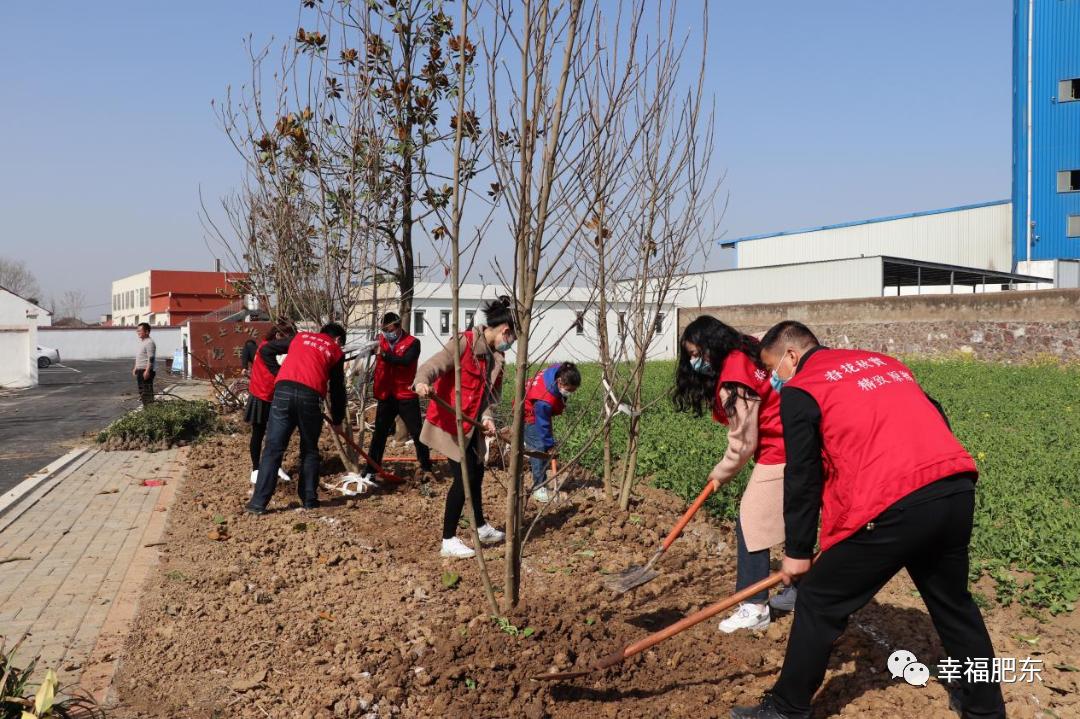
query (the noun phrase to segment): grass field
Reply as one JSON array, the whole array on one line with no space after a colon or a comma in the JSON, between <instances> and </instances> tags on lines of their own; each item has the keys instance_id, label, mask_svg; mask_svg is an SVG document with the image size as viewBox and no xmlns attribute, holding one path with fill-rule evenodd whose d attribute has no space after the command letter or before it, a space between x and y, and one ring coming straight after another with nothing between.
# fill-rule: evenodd
<instances>
[{"instance_id":1,"label":"grass field","mask_svg":"<svg viewBox=\"0 0 1080 719\"><path fill-rule=\"evenodd\" d=\"M1080 369L1051 366L1006 366L959 360L941 361L909 361L924 389L943 404L958 437L976 459L982 476L978 484L976 526L972 543L973 579L986 573L995 580L997 600L1005 604L1016 600L1035 610L1046 610L1055 614L1073 610L1080 593L1080 447ZM644 437L638 468L641 476L690 500L699 492L708 473L724 451L724 428L708 418L677 413L665 398L643 415ZM581 448L600 420L599 366L584 365L582 386L565 414L556 421L556 437L567 442L564 456ZM661 398L672 386L674 363L657 361L648 366L644 401ZM747 472L709 501L708 510L721 517L733 518ZM585 465L600 471L602 451L597 442L584 454ZM614 423L617 453L625 444L627 418L621 415Z\"/></svg>"}]
</instances>

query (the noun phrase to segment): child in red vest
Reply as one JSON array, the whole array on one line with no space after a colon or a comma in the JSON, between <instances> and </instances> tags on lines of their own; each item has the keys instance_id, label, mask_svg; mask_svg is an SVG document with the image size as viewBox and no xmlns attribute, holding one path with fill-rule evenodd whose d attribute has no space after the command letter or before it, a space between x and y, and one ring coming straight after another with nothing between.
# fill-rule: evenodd
<instances>
[{"instance_id":1,"label":"child in red vest","mask_svg":"<svg viewBox=\"0 0 1080 719\"><path fill-rule=\"evenodd\" d=\"M579 371L574 363L566 362L550 367L536 374L530 382L525 395L525 448L548 453L555 447L552 424L552 417L563 414L566 400L580 387L581 379ZM532 457L530 463L533 477L532 496L537 502L546 503L552 498L545 485L547 468L550 461Z\"/></svg>"},{"instance_id":2,"label":"child in red vest","mask_svg":"<svg viewBox=\"0 0 1080 719\"><path fill-rule=\"evenodd\" d=\"M378 401L373 435L369 451L370 462L360 483L362 487L376 481L377 475L374 465L381 465L387 439L394 427L396 418L400 416L413 440L421 474L424 481L432 480L430 452L420 439L421 423L419 399L412 386L416 373L421 347L420 341L402 328L400 317L394 313L387 313L383 318L378 347L371 351L376 354L376 364L374 376L374 396Z\"/></svg>"},{"instance_id":3,"label":"child in red vest","mask_svg":"<svg viewBox=\"0 0 1080 719\"><path fill-rule=\"evenodd\" d=\"M275 379L264 361L259 355L259 351L268 343L284 338L290 338L296 331L290 326L274 325L268 329L249 361L247 370L249 374L249 396L245 411L245 421L251 425L252 431L249 446L252 468L250 479L251 485L256 483L262 453L262 449L273 396ZM290 481L290 476L279 467L277 476L283 481Z\"/></svg>"}]
</instances>

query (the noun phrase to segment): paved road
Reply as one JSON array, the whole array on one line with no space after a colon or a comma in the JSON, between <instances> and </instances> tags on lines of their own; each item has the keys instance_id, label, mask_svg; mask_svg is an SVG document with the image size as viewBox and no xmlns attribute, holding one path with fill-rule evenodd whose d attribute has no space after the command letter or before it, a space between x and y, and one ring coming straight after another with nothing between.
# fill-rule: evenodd
<instances>
[{"instance_id":1,"label":"paved road","mask_svg":"<svg viewBox=\"0 0 1080 719\"><path fill-rule=\"evenodd\" d=\"M137 406L136 386L131 374L131 360L73 361L41 370L39 387L0 394L0 494L11 489L27 475L40 469L67 452L89 433L95 433L124 412ZM155 386L169 383L167 376L159 373Z\"/></svg>"}]
</instances>

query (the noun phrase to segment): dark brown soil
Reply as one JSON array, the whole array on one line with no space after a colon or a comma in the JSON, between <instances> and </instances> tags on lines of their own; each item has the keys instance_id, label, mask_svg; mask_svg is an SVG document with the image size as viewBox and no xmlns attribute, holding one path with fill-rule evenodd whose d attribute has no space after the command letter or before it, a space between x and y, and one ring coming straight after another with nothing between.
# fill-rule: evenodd
<instances>
[{"instance_id":1,"label":"dark brown soil","mask_svg":"<svg viewBox=\"0 0 1080 719\"><path fill-rule=\"evenodd\" d=\"M580 481L533 533L523 570L522 604L506 618L517 630L501 629L486 606L475 560L442 560L437 554L446 481L425 497L414 484L352 501L332 499L320 511L297 512L294 485L280 485L271 514L259 518L242 514L249 483L244 433L197 444L191 452L190 471L173 507L166 557L145 595L116 682L119 717L660 717L725 717L731 704L752 702L773 683L783 658L790 617L778 619L766 632L722 635L711 619L618 666L568 683L543 683L529 679L535 673L584 667L614 650L733 591L734 542L729 528L698 518L661 562L662 576L631 595L615 597L602 587L603 574L644 562L685 506L671 494L646 488L630 516L620 514L596 487ZM885 661L894 648L908 649L930 666L942 655L930 620L905 574L855 617L837 646L826 682L815 703L817 716L954 717L944 687L934 679L923 689L890 678ZM1080 717L1076 620L1071 616L1043 624L1011 607L986 613L999 656L1034 657L1043 661L1042 683L1005 685L1011 717ZM485 507L495 525L501 525L505 475L495 472L485 484ZM487 551L494 583L502 584L502 550ZM461 574L453 589L443 585L444 572ZM411 474L411 466L397 465L398 474Z\"/></svg>"}]
</instances>

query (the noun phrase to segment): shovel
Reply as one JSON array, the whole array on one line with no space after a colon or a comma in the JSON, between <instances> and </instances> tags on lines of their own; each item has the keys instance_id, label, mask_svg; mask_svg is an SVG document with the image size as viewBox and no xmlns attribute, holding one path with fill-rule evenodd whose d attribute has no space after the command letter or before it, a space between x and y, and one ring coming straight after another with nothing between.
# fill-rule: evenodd
<instances>
[{"instance_id":1,"label":"shovel","mask_svg":"<svg viewBox=\"0 0 1080 719\"><path fill-rule=\"evenodd\" d=\"M535 450L523 449L523 454L528 457L546 461L552 458L550 453ZM448 411L457 413L455 408L440 397L432 393L429 398ZM483 427L483 421L463 414L463 421L468 422L478 427Z\"/></svg>"},{"instance_id":2,"label":"shovel","mask_svg":"<svg viewBox=\"0 0 1080 719\"><path fill-rule=\"evenodd\" d=\"M667 627L630 644L625 645L616 651L601 659L588 668L583 670L535 675L530 678L540 681L558 681L579 678L592 672L612 667L631 657L640 653L673 636L742 602L759 592L770 589L782 581L782 575L778 572L720 601L708 606L682 619Z\"/></svg>"},{"instance_id":3,"label":"shovel","mask_svg":"<svg viewBox=\"0 0 1080 719\"><path fill-rule=\"evenodd\" d=\"M336 433L350 446L350 448L371 465L375 470L378 476L392 483L397 484L405 482L405 479L391 473L373 461L369 455L361 448L349 434L335 429ZM324 414L324 420L334 427L333 420Z\"/></svg>"},{"instance_id":4,"label":"shovel","mask_svg":"<svg viewBox=\"0 0 1080 719\"><path fill-rule=\"evenodd\" d=\"M629 568L620 573L605 578L605 585L612 591L621 594L644 584L659 576L659 572L651 568L681 534L685 527L704 503L713 491L713 482L709 481L689 508L672 529L659 548L644 566Z\"/></svg>"}]
</instances>

